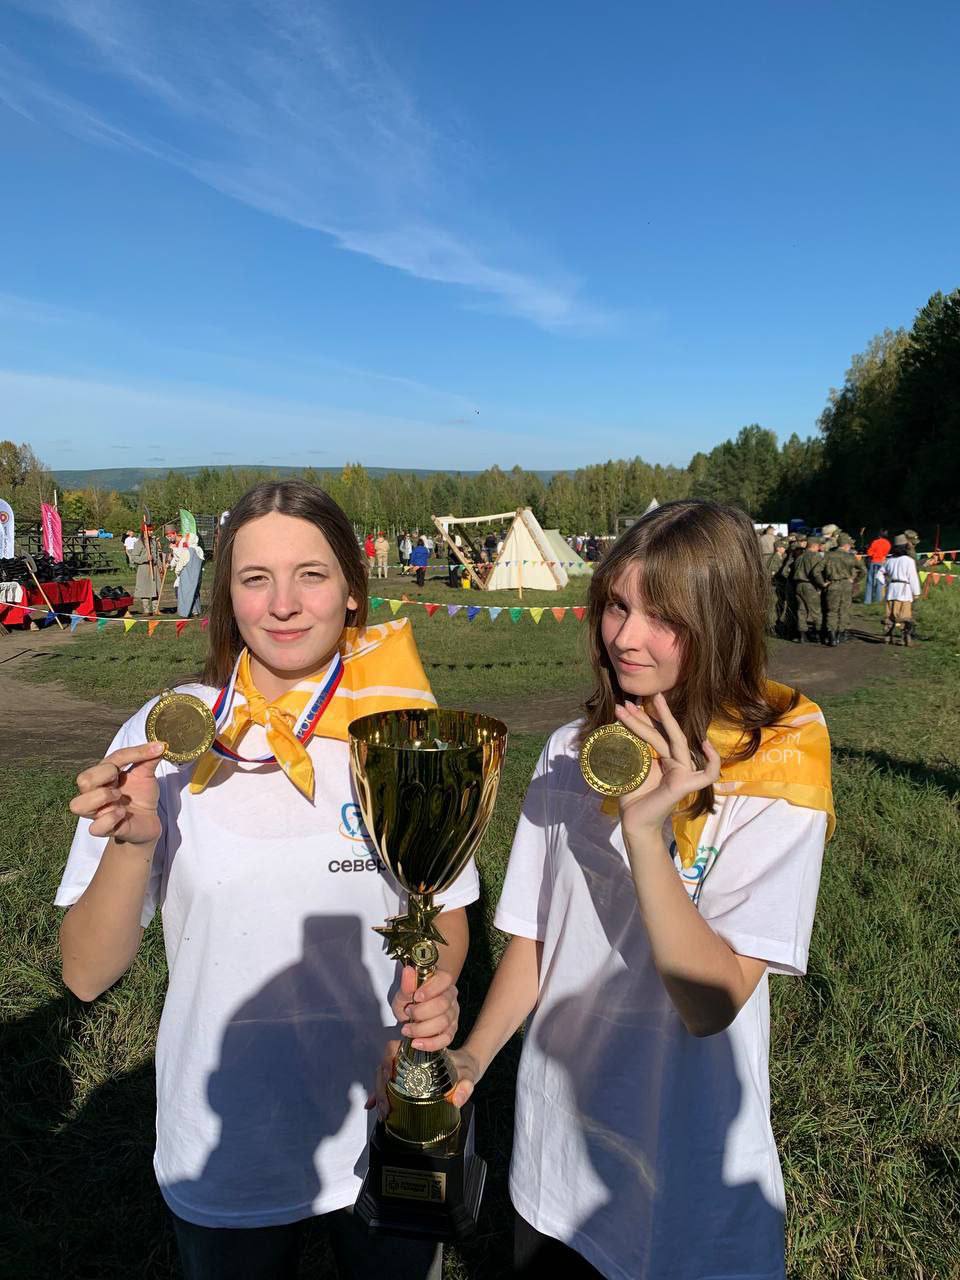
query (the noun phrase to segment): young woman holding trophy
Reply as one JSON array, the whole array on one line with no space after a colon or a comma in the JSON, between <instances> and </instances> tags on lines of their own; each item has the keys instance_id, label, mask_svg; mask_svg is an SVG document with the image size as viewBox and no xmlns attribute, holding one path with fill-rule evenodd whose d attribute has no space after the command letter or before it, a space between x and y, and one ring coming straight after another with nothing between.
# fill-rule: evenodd
<instances>
[{"instance_id":1,"label":"young woman holding trophy","mask_svg":"<svg viewBox=\"0 0 960 1280\"><path fill-rule=\"evenodd\" d=\"M453 1101L464 1102L492 1059L531 1011L519 1069L510 1189L515 1208L518 1275L600 1275L616 1280L773 1279L784 1275L784 1192L769 1114L769 972L804 973L824 845L833 827L828 734L817 706L764 676L766 586L754 529L744 514L709 502L681 501L663 505L627 530L600 564L590 586L589 641L596 686L582 719L553 733L528 790L495 920L512 937L465 1048L451 1055L461 1076Z\"/></svg>"},{"instance_id":2,"label":"young woman holding trophy","mask_svg":"<svg viewBox=\"0 0 960 1280\"><path fill-rule=\"evenodd\" d=\"M430 1242L369 1238L349 1212L361 1185L368 1133L367 1086L396 1023L417 1049L440 1050L450 1044L459 1015L455 982L468 946L464 907L479 894L472 860L437 901L444 939L436 974L416 990L414 969L399 970L372 929L402 909L402 889L371 850L351 786L347 724L374 712L436 707L406 620L366 628L367 572L353 530L341 509L321 490L294 480L259 484L233 507L219 543L210 613L209 650L203 680L155 698L126 722L103 761L82 773L71 808L80 820L56 903L69 907L61 928L64 981L80 998L92 1000L128 970L155 909L161 908L169 977L156 1051L158 1089L156 1175L174 1223L186 1278L295 1276L304 1220L324 1214L342 1276L439 1277L439 1250Z\"/></svg>"}]
</instances>

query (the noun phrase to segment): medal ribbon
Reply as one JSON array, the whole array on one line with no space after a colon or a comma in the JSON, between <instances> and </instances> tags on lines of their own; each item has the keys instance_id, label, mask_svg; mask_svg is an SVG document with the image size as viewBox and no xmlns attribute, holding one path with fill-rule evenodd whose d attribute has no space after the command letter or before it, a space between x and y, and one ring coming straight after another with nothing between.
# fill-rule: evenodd
<instances>
[{"instance_id":1,"label":"medal ribbon","mask_svg":"<svg viewBox=\"0 0 960 1280\"><path fill-rule=\"evenodd\" d=\"M249 653L245 648L239 656L230 680L218 696L213 711L217 726L217 734L210 753L197 764L190 786L192 792L201 792L217 770L220 758L251 763L278 763L293 783L308 799L312 799L314 790L313 765L306 748L343 677L344 665L339 651L324 672L269 703L256 687L251 677ZM259 756L244 757L236 749L237 744L252 724L264 726L270 751ZM237 690L243 695L244 703L234 706Z\"/></svg>"}]
</instances>

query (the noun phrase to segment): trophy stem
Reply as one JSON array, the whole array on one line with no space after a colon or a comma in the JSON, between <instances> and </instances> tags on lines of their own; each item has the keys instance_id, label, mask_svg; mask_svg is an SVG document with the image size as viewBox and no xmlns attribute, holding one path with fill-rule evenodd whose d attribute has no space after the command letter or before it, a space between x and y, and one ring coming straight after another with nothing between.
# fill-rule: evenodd
<instances>
[{"instance_id":1,"label":"trophy stem","mask_svg":"<svg viewBox=\"0 0 960 1280\"><path fill-rule=\"evenodd\" d=\"M393 1077L387 1087L391 1108L385 1125L392 1135L407 1143L421 1147L443 1141L456 1131L459 1125L459 1109L448 1099L457 1081L451 1061L445 1051L414 1049L410 1037L404 1037L395 1060ZM415 967L418 987L424 984L436 971L439 959L437 941L446 942L431 920L434 914L432 895L410 893L406 920L413 923L413 935L401 958Z\"/></svg>"}]
</instances>

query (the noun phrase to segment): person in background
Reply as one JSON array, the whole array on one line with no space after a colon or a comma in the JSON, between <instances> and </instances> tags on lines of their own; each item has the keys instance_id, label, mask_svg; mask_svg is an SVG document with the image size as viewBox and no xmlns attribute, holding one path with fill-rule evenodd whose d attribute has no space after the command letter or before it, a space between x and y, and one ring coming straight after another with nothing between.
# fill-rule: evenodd
<instances>
[{"instance_id":1,"label":"person in background","mask_svg":"<svg viewBox=\"0 0 960 1280\"><path fill-rule=\"evenodd\" d=\"M415 569L417 587L423 587L425 579L425 574L429 559L429 553L423 537L419 537L416 546L412 549L411 558L411 566Z\"/></svg>"},{"instance_id":2,"label":"person in background","mask_svg":"<svg viewBox=\"0 0 960 1280\"><path fill-rule=\"evenodd\" d=\"M764 530L760 532L758 536L761 553L764 557L768 557L773 553L776 543L776 533L772 525L768 524Z\"/></svg>"},{"instance_id":3,"label":"person in background","mask_svg":"<svg viewBox=\"0 0 960 1280\"><path fill-rule=\"evenodd\" d=\"M201 613L200 597L202 576L204 561L204 551L196 534L188 533L179 538L174 563L178 616L185 618Z\"/></svg>"},{"instance_id":4,"label":"person in background","mask_svg":"<svg viewBox=\"0 0 960 1280\"><path fill-rule=\"evenodd\" d=\"M918 559L917 552L917 548L919 541L919 535L917 531L910 529L905 529L904 534L907 544L907 553L916 563Z\"/></svg>"},{"instance_id":5,"label":"person in background","mask_svg":"<svg viewBox=\"0 0 960 1280\"><path fill-rule=\"evenodd\" d=\"M780 573L786 549L786 543L781 539L777 539L772 550L764 556L764 566L770 585L768 596L767 623L767 635L774 636L778 634L778 626L782 619L783 613L782 607L783 595L780 585L781 581Z\"/></svg>"},{"instance_id":6,"label":"person in background","mask_svg":"<svg viewBox=\"0 0 960 1280\"><path fill-rule=\"evenodd\" d=\"M891 553L880 569L878 576L886 591L886 607L883 631L885 643L893 644L897 628L902 630L903 644L908 647L912 645L915 629L913 617L913 601L922 593L915 559L911 555L906 534L900 534L895 537Z\"/></svg>"},{"instance_id":7,"label":"person in background","mask_svg":"<svg viewBox=\"0 0 960 1280\"><path fill-rule=\"evenodd\" d=\"M372 534L367 533L364 540L364 551L367 561L368 573L371 578L374 572L375 558L376 554L374 540Z\"/></svg>"},{"instance_id":8,"label":"person in background","mask_svg":"<svg viewBox=\"0 0 960 1280\"><path fill-rule=\"evenodd\" d=\"M487 562L493 564L496 558L498 541L496 533L491 530L486 536L484 540L484 547Z\"/></svg>"},{"instance_id":9,"label":"person in background","mask_svg":"<svg viewBox=\"0 0 960 1280\"><path fill-rule=\"evenodd\" d=\"M823 623L822 592L826 584L823 576L822 537L810 534L806 540L806 547L793 564L792 579L796 589L798 638L801 643L819 643Z\"/></svg>"},{"instance_id":10,"label":"person in background","mask_svg":"<svg viewBox=\"0 0 960 1280\"><path fill-rule=\"evenodd\" d=\"M406 576L409 572L410 561L413 549L413 544L410 535L408 531L404 531L400 544L400 553L401 575Z\"/></svg>"},{"instance_id":11,"label":"person in background","mask_svg":"<svg viewBox=\"0 0 960 1280\"><path fill-rule=\"evenodd\" d=\"M837 535L839 531L839 526L831 523L822 526L821 532L823 536L822 545L822 549L824 554L836 548L837 543Z\"/></svg>"},{"instance_id":12,"label":"person in background","mask_svg":"<svg viewBox=\"0 0 960 1280\"><path fill-rule=\"evenodd\" d=\"M159 611L157 582L156 575L157 557L154 548L148 546L148 540L152 539L153 527L145 524L141 531L141 536L137 538L130 554L130 565L136 568L136 577L134 595L140 601L142 615L147 616L156 615Z\"/></svg>"},{"instance_id":13,"label":"person in background","mask_svg":"<svg viewBox=\"0 0 960 1280\"><path fill-rule=\"evenodd\" d=\"M379 531L374 544L376 563L376 574L377 578L387 578L387 565L390 545L383 531Z\"/></svg>"},{"instance_id":14,"label":"person in background","mask_svg":"<svg viewBox=\"0 0 960 1280\"><path fill-rule=\"evenodd\" d=\"M132 568L132 553L137 541L136 533L132 530L128 529L123 540L123 544L128 563Z\"/></svg>"},{"instance_id":15,"label":"person in background","mask_svg":"<svg viewBox=\"0 0 960 1280\"><path fill-rule=\"evenodd\" d=\"M836 536L837 546L827 553L822 563L822 575L825 582L824 599L824 610L826 630L826 643L832 647L848 641L853 593L864 574L862 565L852 550L853 538L848 534L839 530Z\"/></svg>"},{"instance_id":16,"label":"person in background","mask_svg":"<svg viewBox=\"0 0 960 1280\"><path fill-rule=\"evenodd\" d=\"M885 561L891 549L891 544L888 538L886 529L881 529L876 537L871 541L866 551L867 568L864 601L864 605L882 601L882 591L877 582L878 571Z\"/></svg>"}]
</instances>

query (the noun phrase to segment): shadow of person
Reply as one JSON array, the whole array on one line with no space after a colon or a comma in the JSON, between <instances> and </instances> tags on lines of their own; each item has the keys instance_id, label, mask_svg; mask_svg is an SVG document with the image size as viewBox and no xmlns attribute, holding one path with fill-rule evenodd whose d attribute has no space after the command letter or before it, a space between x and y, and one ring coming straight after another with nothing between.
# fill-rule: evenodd
<instances>
[{"instance_id":1,"label":"shadow of person","mask_svg":"<svg viewBox=\"0 0 960 1280\"><path fill-rule=\"evenodd\" d=\"M530 1213L541 1212L543 1222L573 1223L575 1231L569 1242L601 1270L618 1264L625 1274L680 1278L742 1274L771 1274L772 1258L783 1268L784 1226L782 1183L773 1157L767 1075L750 1046L766 1042L769 1006L766 976L740 1015L745 1022L713 1036L697 1039L686 1030L654 965L618 823L601 811L599 797L585 792L576 759L556 756L547 774L533 779L524 812L533 823L562 815L569 856L548 860L538 912L546 937L544 959L547 973L565 932L574 928L582 955L582 977L572 986L569 965L562 973L567 992L538 1006L527 1028L528 1049L516 1083L525 1118L517 1138L526 1159L544 1175L539 1194L530 1186ZM547 918L550 894L567 894L581 915L578 921Z\"/></svg>"},{"instance_id":2,"label":"shadow of person","mask_svg":"<svg viewBox=\"0 0 960 1280\"><path fill-rule=\"evenodd\" d=\"M234 1215L257 1211L310 1215L314 1203L324 1209L323 1196L336 1196L337 1184L364 1170L365 1153L357 1165L360 1146L354 1109L363 1105L392 1027L384 1024L381 1003L362 959L362 920L354 915L309 916L304 922L302 955L298 962L281 971L231 1014L222 1038L218 1063L207 1079L207 1103L218 1118L219 1138L197 1177L172 1183L167 1189L174 1204L202 1206L207 1213ZM328 1173L326 1186L320 1172L320 1146ZM345 1123L354 1111L354 1124Z\"/></svg>"}]
</instances>

